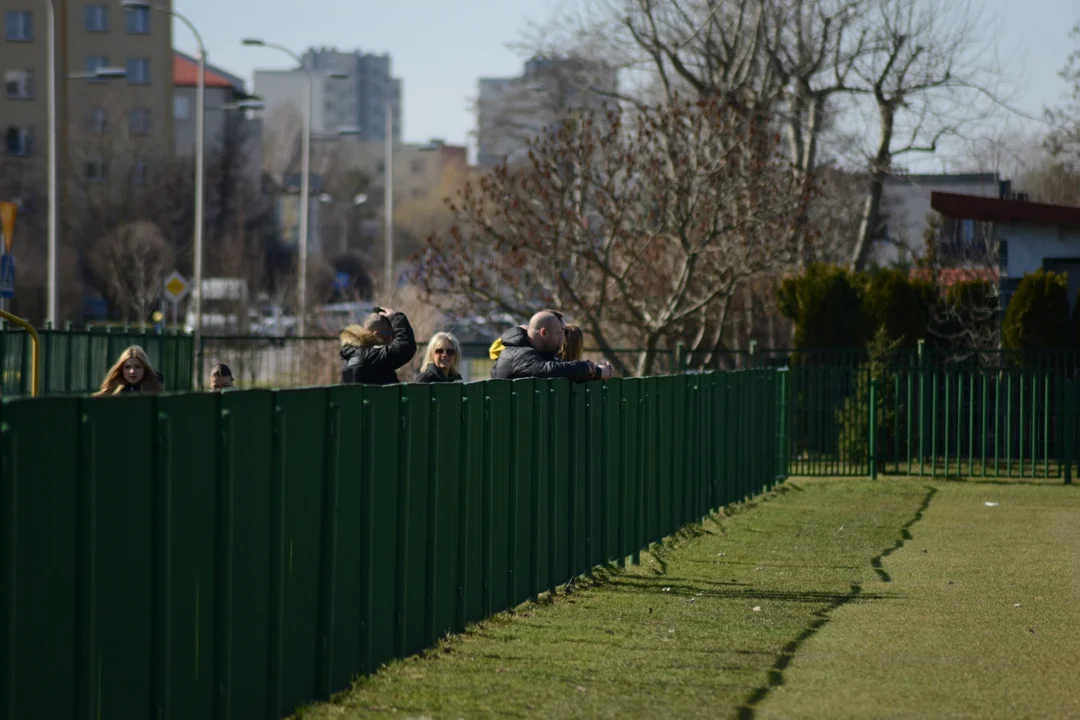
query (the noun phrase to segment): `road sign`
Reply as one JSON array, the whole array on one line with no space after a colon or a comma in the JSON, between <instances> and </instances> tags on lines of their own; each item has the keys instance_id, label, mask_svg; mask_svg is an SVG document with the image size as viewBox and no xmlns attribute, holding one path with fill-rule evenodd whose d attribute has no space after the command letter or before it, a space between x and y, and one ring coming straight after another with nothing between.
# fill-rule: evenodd
<instances>
[{"instance_id":1,"label":"road sign","mask_svg":"<svg viewBox=\"0 0 1080 720\"><path fill-rule=\"evenodd\" d=\"M14 297L15 291L15 260L13 255L5 254L0 257L0 298L10 298Z\"/></svg>"},{"instance_id":2,"label":"road sign","mask_svg":"<svg viewBox=\"0 0 1080 720\"><path fill-rule=\"evenodd\" d=\"M0 202L0 233L3 237L4 247L5 252L10 253L12 245L17 211L17 207L14 203L6 202Z\"/></svg>"},{"instance_id":3,"label":"road sign","mask_svg":"<svg viewBox=\"0 0 1080 720\"><path fill-rule=\"evenodd\" d=\"M182 275L174 271L165 279L164 286L164 294L169 301L175 304L180 302L190 291L190 284Z\"/></svg>"}]
</instances>

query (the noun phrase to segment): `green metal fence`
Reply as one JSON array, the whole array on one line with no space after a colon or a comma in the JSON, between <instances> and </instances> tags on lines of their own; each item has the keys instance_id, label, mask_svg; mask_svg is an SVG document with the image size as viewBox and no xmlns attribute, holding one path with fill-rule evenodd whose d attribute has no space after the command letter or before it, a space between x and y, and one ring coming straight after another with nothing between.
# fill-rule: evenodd
<instances>
[{"instance_id":1,"label":"green metal fence","mask_svg":"<svg viewBox=\"0 0 1080 720\"><path fill-rule=\"evenodd\" d=\"M4 401L0 416L0 719L36 717L272 717L346 687L356 673L371 673L388 660L417 652L450 631L527 600L602 563L633 561L641 550L718 507L767 490L785 475L784 372L759 370L576 384L548 380L384 387L362 386L107 398L78 397Z\"/></svg>"},{"instance_id":2,"label":"green metal fence","mask_svg":"<svg viewBox=\"0 0 1080 720\"><path fill-rule=\"evenodd\" d=\"M1059 478L1067 471L1066 454L1072 452L1077 404L1072 397L1074 372L1068 363L1056 362L1004 363L1002 369L990 369L977 364L888 366L873 379L868 366L792 366L789 371L788 400L790 474L820 476L869 475L872 471L906 475L1004 478Z\"/></svg>"},{"instance_id":3,"label":"green metal fence","mask_svg":"<svg viewBox=\"0 0 1080 720\"><path fill-rule=\"evenodd\" d=\"M126 347L139 344L146 350L154 368L165 375L166 390L179 391L192 389L193 340L190 336L149 332L109 331L40 330L41 346L41 395L89 393L98 389L106 373ZM23 330L0 329L0 386L4 397L10 398L30 395L31 369L31 340Z\"/></svg>"}]
</instances>

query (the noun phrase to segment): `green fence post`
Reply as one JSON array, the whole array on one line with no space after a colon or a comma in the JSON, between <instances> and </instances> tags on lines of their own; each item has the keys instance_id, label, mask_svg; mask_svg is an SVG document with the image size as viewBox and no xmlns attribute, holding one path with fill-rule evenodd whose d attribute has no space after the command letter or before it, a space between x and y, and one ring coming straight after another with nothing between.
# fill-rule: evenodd
<instances>
[{"instance_id":1,"label":"green fence post","mask_svg":"<svg viewBox=\"0 0 1080 720\"><path fill-rule=\"evenodd\" d=\"M876 409L877 411L877 399L879 383L878 379L872 379L870 384L869 403L869 436L868 440L869 448L869 458L870 480L876 480L877 474L876 442L877 426Z\"/></svg>"},{"instance_id":2,"label":"green fence post","mask_svg":"<svg viewBox=\"0 0 1080 720\"><path fill-rule=\"evenodd\" d=\"M1075 392L1077 381L1075 377L1065 381L1064 392L1065 397L1064 408L1063 448L1064 476L1064 482L1067 486L1072 484L1072 465L1074 446L1075 418Z\"/></svg>"}]
</instances>

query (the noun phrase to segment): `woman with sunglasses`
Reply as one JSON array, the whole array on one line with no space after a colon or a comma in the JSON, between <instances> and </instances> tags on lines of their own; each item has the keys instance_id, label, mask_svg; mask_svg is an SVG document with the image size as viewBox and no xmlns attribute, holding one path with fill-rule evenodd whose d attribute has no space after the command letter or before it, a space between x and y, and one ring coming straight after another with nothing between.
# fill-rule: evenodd
<instances>
[{"instance_id":1,"label":"woman with sunglasses","mask_svg":"<svg viewBox=\"0 0 1080 720\"><path fill-rule=\"evenodd\" d=\"M434 335L428 345L423 369L417 376L415 382L420 383L432 383L455 382L461 381L462 377L457 370L460 357L460 344L453 334L446 332L439 332Z\"/></svg>"}]
</instances>

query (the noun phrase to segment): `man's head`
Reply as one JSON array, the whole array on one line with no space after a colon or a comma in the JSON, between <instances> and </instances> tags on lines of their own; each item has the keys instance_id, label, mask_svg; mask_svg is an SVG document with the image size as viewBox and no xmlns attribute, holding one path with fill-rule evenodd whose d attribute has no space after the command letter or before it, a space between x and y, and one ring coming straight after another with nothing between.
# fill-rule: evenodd
<instances>
[{"instance_id":1,"label":"man's head","mask_svg":"<svg viewBox=\"0 0 1080 720\"><path fill-rule=\"evenodd\" d=\"M530 343L535 349L548 353L555 353L564 342L564 333L562 320L555 312L548 310L542 310L534 315L530 320L527 330Z\"/></svg>"},{"instance_id":2,"label":"man's head","mask_svg":"<svg viewBox=\"0 0 1080 720\"><path fill-rule=\"evenodd\" d=\"M226 365L222 363L216 365L211 369L209 378L211 390L219 390L233 387L233 376L230 368Z\"/></svg>"},{"instance_id":3,"label":"man's head","mask_svg":"<svg viewBox=\"0 0 1080 720\"><path fill-rule=\"evenodd\" d=\"M373 313L368 315L363 324L363 328L378 335L383 344L387 344L391 342L393 338L393 329L388 318L384 315L377 313Z\"/></svg>"}]
</instances>

